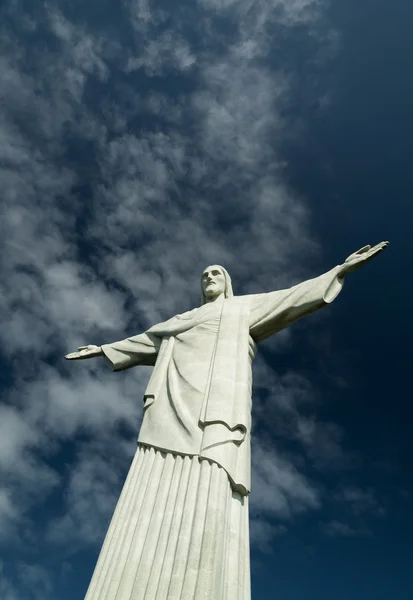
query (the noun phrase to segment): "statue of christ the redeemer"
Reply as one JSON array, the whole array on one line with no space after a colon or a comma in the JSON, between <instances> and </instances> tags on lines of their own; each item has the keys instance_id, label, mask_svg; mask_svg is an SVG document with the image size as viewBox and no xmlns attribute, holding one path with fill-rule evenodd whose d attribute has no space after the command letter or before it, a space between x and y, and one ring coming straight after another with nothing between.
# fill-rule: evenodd
<instances>
[{"instance_id":1,"label":"statue of christ the redeemer","mask_svg":"<svg viewBox=\"0 0 413 600\"><path fill-rule=\"evenodd\" d=\"M137 450L105 539L85 600L250 600L248 497L250 486L251 364L256 352L256 344L290 325L298 319L331 303L341 290L344 277L370 260L387 246L387 241L372 247L366 246L349 256L344 263L318 277L284 290L234 297L229 275L223 267L216 265L204 269L201 282L202 303L200 307L153 326L144 333L111 344L81 347L66 359L84 359L103 355L114 372L139 365L153 365L154 369L144 396L143 419L139 435Z\"/></svg>"}]
</instances>

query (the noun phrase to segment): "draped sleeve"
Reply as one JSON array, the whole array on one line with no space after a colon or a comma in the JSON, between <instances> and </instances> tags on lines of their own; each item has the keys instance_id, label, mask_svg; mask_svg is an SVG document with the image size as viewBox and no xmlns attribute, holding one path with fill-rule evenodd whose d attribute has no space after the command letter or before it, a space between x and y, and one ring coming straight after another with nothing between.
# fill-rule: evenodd
<instances>
[{"instance_id":1,"label":"draped sleeve","mask_svg":"<svg viewBox=\"0 0 413 600\"><path fill-rule=\"evenodd\" d=\"M137 365L147 365L151 366L155 365L156 360L162 339L150 333L143 333L114 343L102 345L102 349L104 356L110 367L114 371L121 371Z\"/></svg>"},{"instance_id":2,"label":"draped sleeve","mask_svg":"<svg viewBox=\"0 0 413 600\"><path fill-rule=\"evenodd\" d=\"M338 276L341 267L337 266L323 275L309 280L287 289L267 293L245 296L249 301L249 320L250 334L256 343L268 337L287 327L297 320L325 306L333 301L342 289L343 279Z\"/></svg>"}]
</instances>

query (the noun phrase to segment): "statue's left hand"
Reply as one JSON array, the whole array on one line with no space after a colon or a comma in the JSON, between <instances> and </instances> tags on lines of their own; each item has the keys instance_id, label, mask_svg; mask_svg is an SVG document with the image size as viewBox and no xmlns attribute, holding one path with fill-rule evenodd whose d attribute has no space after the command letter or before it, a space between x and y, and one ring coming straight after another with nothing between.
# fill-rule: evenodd
<instances>
[{"instance_id":1,"label":"statue's left hand","mask_svg":"<svg viewBox=\"0 0 413 600\"><path fill-rule=\"evenodd\" d=\"M372 247L369 244L363 247L346 258L345 262L341 266L339 276L342 277L355 270L359 268L368 262L377 255L389 245L389 241L384 241Z\"/></svg>"}]
</instances>

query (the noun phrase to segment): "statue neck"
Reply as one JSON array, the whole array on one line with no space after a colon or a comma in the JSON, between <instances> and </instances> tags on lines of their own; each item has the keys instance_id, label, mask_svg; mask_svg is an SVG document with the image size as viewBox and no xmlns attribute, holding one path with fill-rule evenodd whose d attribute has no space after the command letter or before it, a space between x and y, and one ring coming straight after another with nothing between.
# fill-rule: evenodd
<instances>
[{"instance_id":1,"label":"statue neck","mask_svg":"<svg viewBox=\"0 0 413 600\"><path fill-rule=\"evenodd\" d=\"M215 303L219 303L224 301L225 299L225 295L226 294L222 293L217 296L211 297L207 297L206 299L206 303L208 304L213 302Z\"/></svg>"}]
</instances>

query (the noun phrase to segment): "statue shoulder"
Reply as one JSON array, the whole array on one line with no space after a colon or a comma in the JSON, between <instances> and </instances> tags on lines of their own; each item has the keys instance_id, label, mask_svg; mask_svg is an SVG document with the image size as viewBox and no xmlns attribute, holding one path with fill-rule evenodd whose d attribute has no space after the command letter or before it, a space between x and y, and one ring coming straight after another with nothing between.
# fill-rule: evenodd
<instances>
[{"instance_id":1,"label":"statue shoulder","mask_svg":"<svg viewBox=\"0 0 413 600\"><path fill-rule=\"evenodd\" d=\"M196 308L191 310L180 314L175 315L174 319L175 318L181 319L185 320L194 318L197 314L200 309L201 308Z\"/></svg>"}]
</instances>

